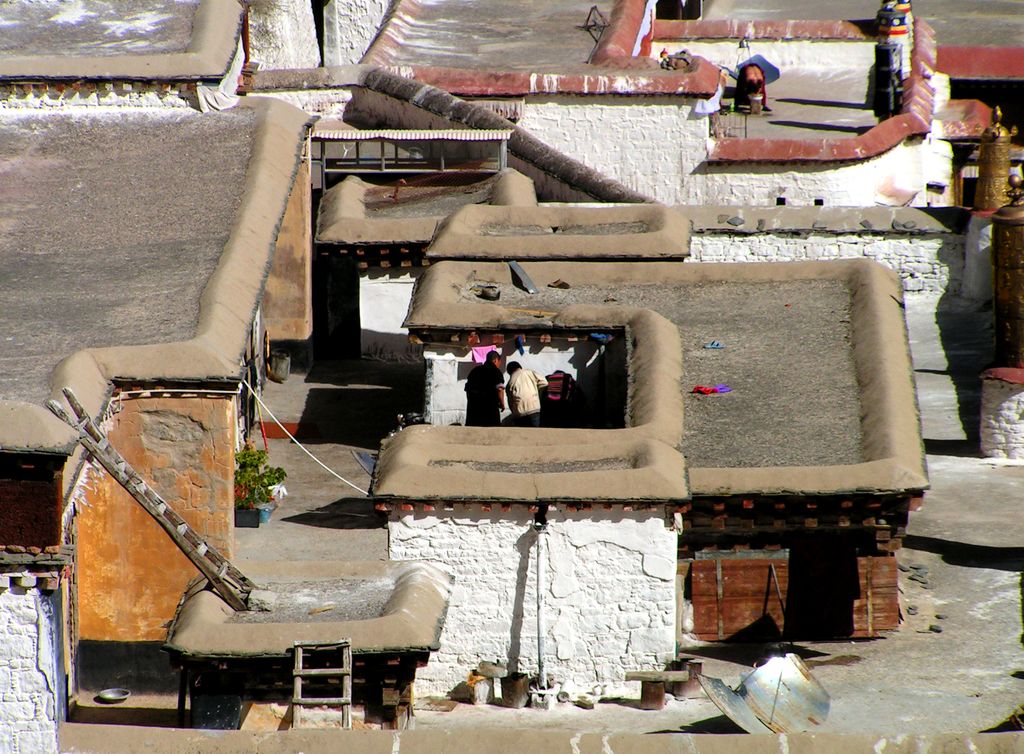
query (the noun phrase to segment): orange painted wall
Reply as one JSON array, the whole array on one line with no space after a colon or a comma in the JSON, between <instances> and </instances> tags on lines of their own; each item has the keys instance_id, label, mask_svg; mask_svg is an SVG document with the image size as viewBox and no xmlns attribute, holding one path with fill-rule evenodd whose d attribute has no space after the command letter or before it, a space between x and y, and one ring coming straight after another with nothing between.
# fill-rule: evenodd
<instances>
[{"instance_id":1,"label":"orange painted wall","mask_svg":"<svg viewBox=\"0 0 1024 754\"><path fill-rule=\"evenodd\" d=\"M306 340L312 333L312 250L311 191L308 165L304 161L299 167L279 233L263 303L263 310L267 330L272 340Z\"/></svg>"},{"instance_id":2,"label":"orange painted wall","mask_svg":"<svg viewBox=\"0 0 1024 754\"><path fill-rule=\"evenodd\" d=\"M102 471L87 494L88 505L78 508L78 574L80 639L116 641L153 641L165 638L164 623L171 619L186 583L199 573L161 528L119 484ZM146 480L186 520L229 559L233 548L234 400L229 396L124 399L108 434L113 445Z\"/></svg>"}]
</instances>

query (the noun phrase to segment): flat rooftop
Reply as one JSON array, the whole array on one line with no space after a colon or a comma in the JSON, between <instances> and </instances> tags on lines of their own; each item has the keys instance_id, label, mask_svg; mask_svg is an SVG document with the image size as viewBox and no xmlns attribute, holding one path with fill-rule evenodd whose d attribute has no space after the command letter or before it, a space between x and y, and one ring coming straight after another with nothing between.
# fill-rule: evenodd
<instances>
[{"instance_id":1,"label":"flat rooftop","mask_svg":"<svg viewBox=\"0 0 1024 754\"><path fill-rule=\"evenodd\" d=\"M489 333L511 335L623 328L630 342L626 428L605 430L448 427L412 427L384 443L374 482L374 495L393 498L658 500L685 494L680 486L652 484L680 473L685 460L692 495L781 494L835 495L856 492L902 492L927 488L899 284L892 272L865 260L778 264L692 264L665 262L522 262L539 292L531 296L513 284L508 265L491 262L441 262L432 266L417 285L406 326L420 341L450 347L457 333L473 331L485 343ZM502 294L496 303L479 298L472 286L482 283L496 285ZM706 395L692 389L726 385L732 390ZM704 348L714 340L724 348Z\"/></svg>"},{"instance_id":2,"label":"flat rooftop","mask_svg":"<svg viewBox=\"0 0 1024 754\"><path fill-rule=\"evenodd\" d=\"M88 408L97 411L108 379L224 380L237 374L249 327L258 300L297 163L308 115L281 102L252 100L228 111L204 114L178 109L63 112L4 111L0 116L0 164L5 166L5 181L0 190L6 212L0 223L0 305L5 330L0 346L0 449L63 448L67 432L54 433L43 404L59 386L73 385ZM230 293L214 307L210 288L230 284Z\"/></svg>"},{"instance_id":3,"label":"flat rooftop","mask_svg":"<svg viewBox=\"0 0 1024 754\"><path fill-rule=\"evenodd\" d=\"M595 43L589 33L579 27L584 25L593 2L573 0L539 4L528 0L478 0L469 4L458 0L438 0L428 3L406 2L397 2L399 8L405 9L401 34L401 64L414 66L457 68L484 68L496 70L564 72L575 66L583 70ZM372 52L364 62L374 62Z\"/></svg>"},{"instance_id":4,"label":"flat rooftop","mask_svg":"<svg viewBox=\"0 0 1024 754\"><path fill-rule=\"evenodd\" d=\"M248 107L209 115L174 109L95 114L7 113L0 117L0 159L8 166L5 196L4 234L0 235L0 310L4 311L5 335L0 341L0 399L40 404L50 395L50 375L58 362L81 348L173 342L192 338L198 322L200 297L217 264L236 219L258 118ZM225 155L231 158L211 161L211 154Z\"/></svg>"},{"instance_id":5,"label":"flat rooftop","mask_svg":"<svg viewBox=\"0 0 1024 754\"><path fill-rule=\"evenodd\" d=\"M239 44L242 8L238 5L220 0L177 0L173 3L154 0L78 0L72 3L59 0L4 2L0 26L0 78L44 80L53 78L75 80L106 78L161 80L174 79L220 79L226 72Z\"/></svg>"},{"instance_id":6,"label":"flat rooftop","mask_svg":"<svg viewBox=\"0 0 1024 754\"><path fill-rule=\"evenodd\" d=\"M861 398L854 365L850 291L846 280L776 280L741 282L692 280L663 285L646 282L575 286L564 290L545 286L534 296L512 285L500 286L502 305L558 310L581 304L602 305L613 301L656 311L678 327L682 351L683 451L690 467L761 467L854 464L864 461L860 423ZM692 387L727 384L733 392L709 395L693 394ZM463 287L461 295L466 302L479 300L471 290ZM721 350L703 347L714 340L724 345Z\"/></svg>"},{"instance_id":7,"label":"flat rooftop","mask_svg":"<svg viewBox=\"0 0 1024 754\"><path fill-rule=\"evenodd\" d=\"M201 0L179 0L170 3L153 0L82 0L72 3L55 0L5 3L3 11L3 35L0 41L0 58L12 55L49 55L73 57L83 55L112 56L184 52L191 41L193 22Z\"/></svg>"},{"instance_id":8,"label":"flat rooftop","mask_svg":"<svg viewBox=\"0 0 1024 754\"><path fill-rule=\"evenodd\" d=\"M1019 0L915 0L913 7L915 15L925 19L935 28L940 45L1011 47L1024 45L1024 17ZM832 0L826 3L808 3L801 0L785 0L769 2L762 0L705 0L703 19L780 20L805 19L861 19L874 18L880 4L874 0Z\"/></svg>"}]
</instances>

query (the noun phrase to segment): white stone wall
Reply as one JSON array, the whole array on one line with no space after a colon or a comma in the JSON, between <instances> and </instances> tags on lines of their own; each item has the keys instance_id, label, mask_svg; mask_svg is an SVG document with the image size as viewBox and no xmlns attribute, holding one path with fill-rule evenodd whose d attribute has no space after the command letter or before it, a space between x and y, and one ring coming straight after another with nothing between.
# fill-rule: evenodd
<instances>
[{"instance_id":1,"label":"white stone wall","mask_svg":"<svg viewBox=\"0 0 1024 754\"><path fill-rule=\"evenodd\" d=\"M194 84L172 85L166 88L131 82L102 82L97 84L84 84L77 87L67 84L0 85L0 109L52 109L74 107L128 107L151 108L165 107L178 108L199 108Z\"/></svg>"},{"instance_id":2,"label":"white stone wall","mask_svg":"<svg viewBox=\"0 0 1024 754\"><path fill-rule=\"evenodd\" d=\"M422 267L398 271L374 269L361 274L359 298L362 354L369 357L393 360L420 358L421 347L410 344L408 340L408 330L402 326L408 310L416 280L422 273Z\"/></svg>"},{"instance_id":3,"label":"white stone wall","mask_svg":"<svg viewBox=\"0 0 1024 754\"><path fill-rule=\"evenodd\" d=\"M690 174L707 158L708 118L691 115L692 100L679 97L607 97L577 97L527 98L519 125L548 145L634 190L667 204L688 203L686 188Z\"/></svg>"},{"instance_id":4,"label":"white stone wall","mask_svg":"<svg viewBox=\"0 0 1024 754\"><path fill-rule=\"evenodd\" d=\"M423 355L426 361L425 416L427 422L433 424L460 424L465 421L466 403L465 386L469 371L476 366L468 349L464 347L448 348L433 345L424 348ZM553 343L541 344L535 336L527 338L523 355L518 354L513 341L509 340L497 347L506 363L510 360L518 361L524 366L545 376L561 369L573 376L587 396L598 396L596 369L587 369L595 363L599 351L596 343L582 340L570 343L562 339L553 339ZM507 409L502 416L503 420L511 416Z\"/></svg>"},{"instance_id":5,"label":"white stone wall","mask_svg":"<svg viewBox=\"0 0 1024 754\"><path fill-rule=\"evenodd\" d=\"M945 186L950 183L952 168L951 146L944 142L935 144L930 137L906 142L870 160L849 164L782 164L770 163L733 165L708 163L686 181L686 204L705 204L774 206L778 198L784 198L789 206L813 206L815 200L822 200L825 206L925 206L928 202L926 183L945 176Z\"/></svg>"},{"instance_id":6,"label":"white stone wall","mask_svg":"<svg viewBox=\"0 0 1024 754\"><path fill-rule=\"evenodd\" d=\"M628 512L603 510L584 513L549 512L547 578L543 590L547 630L545 664L550 678L557 682L571 681L578 689L590 690L596 684L608 685L607 693L638 693L623 681L627 670L661 669L675 653L675 589L677 536L664 522L663 511ZM511 668L534 675L537 671L537 622L536 537L531 516L522 505L509 512L484 512L480 506L456 505L452 512L393 514L389 526L389 558L396 560L416 559L436 563L456 578L439 650L417 674L417 692L422 695L445 693L468 676L481 660L508 662Z\"/></svg>"},{"instance_id":7,"label":"white stone wall","mask_svg":"<svg viewBox=\"0 0 1024 754\"><path fill-rule=\"evenodd\" d=\"M691 239L691 262L772 262L840 259L862 257L872 259L898 272L906 292L919 292L959 294L964 274L964 235L883 236L872 234L829 234L809 232L800 234L755 233L751 234L694 234Z\"/></svg>"},{"instance_id":8,"label":"white stone wall","mask_svg":"<svg viewBox=\"0 0 1024 754\"><path fill-rule=\"evenodd\" d=\"M57 751L56 690L53 639L55 633L54 618L48 604L38 590L14 587L0 590L0 696L0 751L4 754L43 754Z\"/></svg>"},{"instance_id":9,"label":"white stone wall","mask_svg":"<svg viewBox=\"0 0 1024 754\"><path fill-rule=\"evenodd\" d=\"M986 457L1024 460L1024 385L1015 384L996 379L983 379L980 416L980 442L982 455Z\"/></svg>"},{"instance_id":10,"label":"white stone wall","mask_svg":"<svg viewBox=\"0 0 1024 754\"><path fill-rule=\"evenodd\" d=\"M633 189L667 204L702 204L774 206L780 196L790 205L811 206L819 199L827 206L928 205L927 182L950 185L952 173L951 145L931 137L909 140L874 158L851 164L767 163L734 165L706 163L710 147L708 118L691 114L692 101L678 97L556 97L527 99L519 125L549 145ZM945 201L932 196L932 205Z\"/></svg>"},{"instance_id":11,"label":"white stone wall","mask_svg":"<svg viewBox=\"0 0 1024 754\"><path fill-rule=\"evenodd\" d=\"M320 56L311 4L308 0L251 0L249 15L250 45L250 59L259 63L262 70L275 69L312 68L320 65Z\"/></svg>"},{"instance_id":12,"label":"white stone wall","mask_svg":"<svg viewBox=\"0 0 1024 754\"><path fill-rule=\"evenodd\" d=\"M324 7L324 66L331 66L355 64L359 62L375 37L391 4L390 0L329 0Z\"/></svg>"}]
</instances>

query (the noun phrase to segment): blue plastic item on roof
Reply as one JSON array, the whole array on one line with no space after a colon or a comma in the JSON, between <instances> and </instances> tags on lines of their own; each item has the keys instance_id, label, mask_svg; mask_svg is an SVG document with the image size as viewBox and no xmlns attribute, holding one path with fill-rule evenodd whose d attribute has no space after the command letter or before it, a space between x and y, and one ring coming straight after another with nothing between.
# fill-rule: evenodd
<instances>
[{"instance_id":1,"label":"blue plastic item on roof","mask_svg":"<svg viewBox=\"0 0 1024 754\"><path fill-rule=\"evenodd\" d=\"M729 74L735 79L739 79L739 72L745 67L752 64L756 65L764 72L765 85L771 84L778 80L781 76L779 68L765 59L762 55L756 54L738 64L735 69L728 70Z\"/></svg>"}]
</instances>

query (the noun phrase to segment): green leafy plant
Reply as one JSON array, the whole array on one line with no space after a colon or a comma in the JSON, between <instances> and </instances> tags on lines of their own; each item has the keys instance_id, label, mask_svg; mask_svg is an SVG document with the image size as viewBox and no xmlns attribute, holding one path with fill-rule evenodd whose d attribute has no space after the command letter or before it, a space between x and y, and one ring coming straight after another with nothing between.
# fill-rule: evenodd
<instances>
[{"instance_id":1,"label":"green leafy plant","mask_svg":"<svg viewBox=\"0 0 1024 754\"><path fill-rule=\"evenodd\" d=\"M268 465L268 454L247 444L243 449L237 452L235 457L236 463L234 484L235 498L235 507L239 509L252 509L273 500L272 488L282 483L287 475L283 468Z\"/></svg>"}]
</instances>

